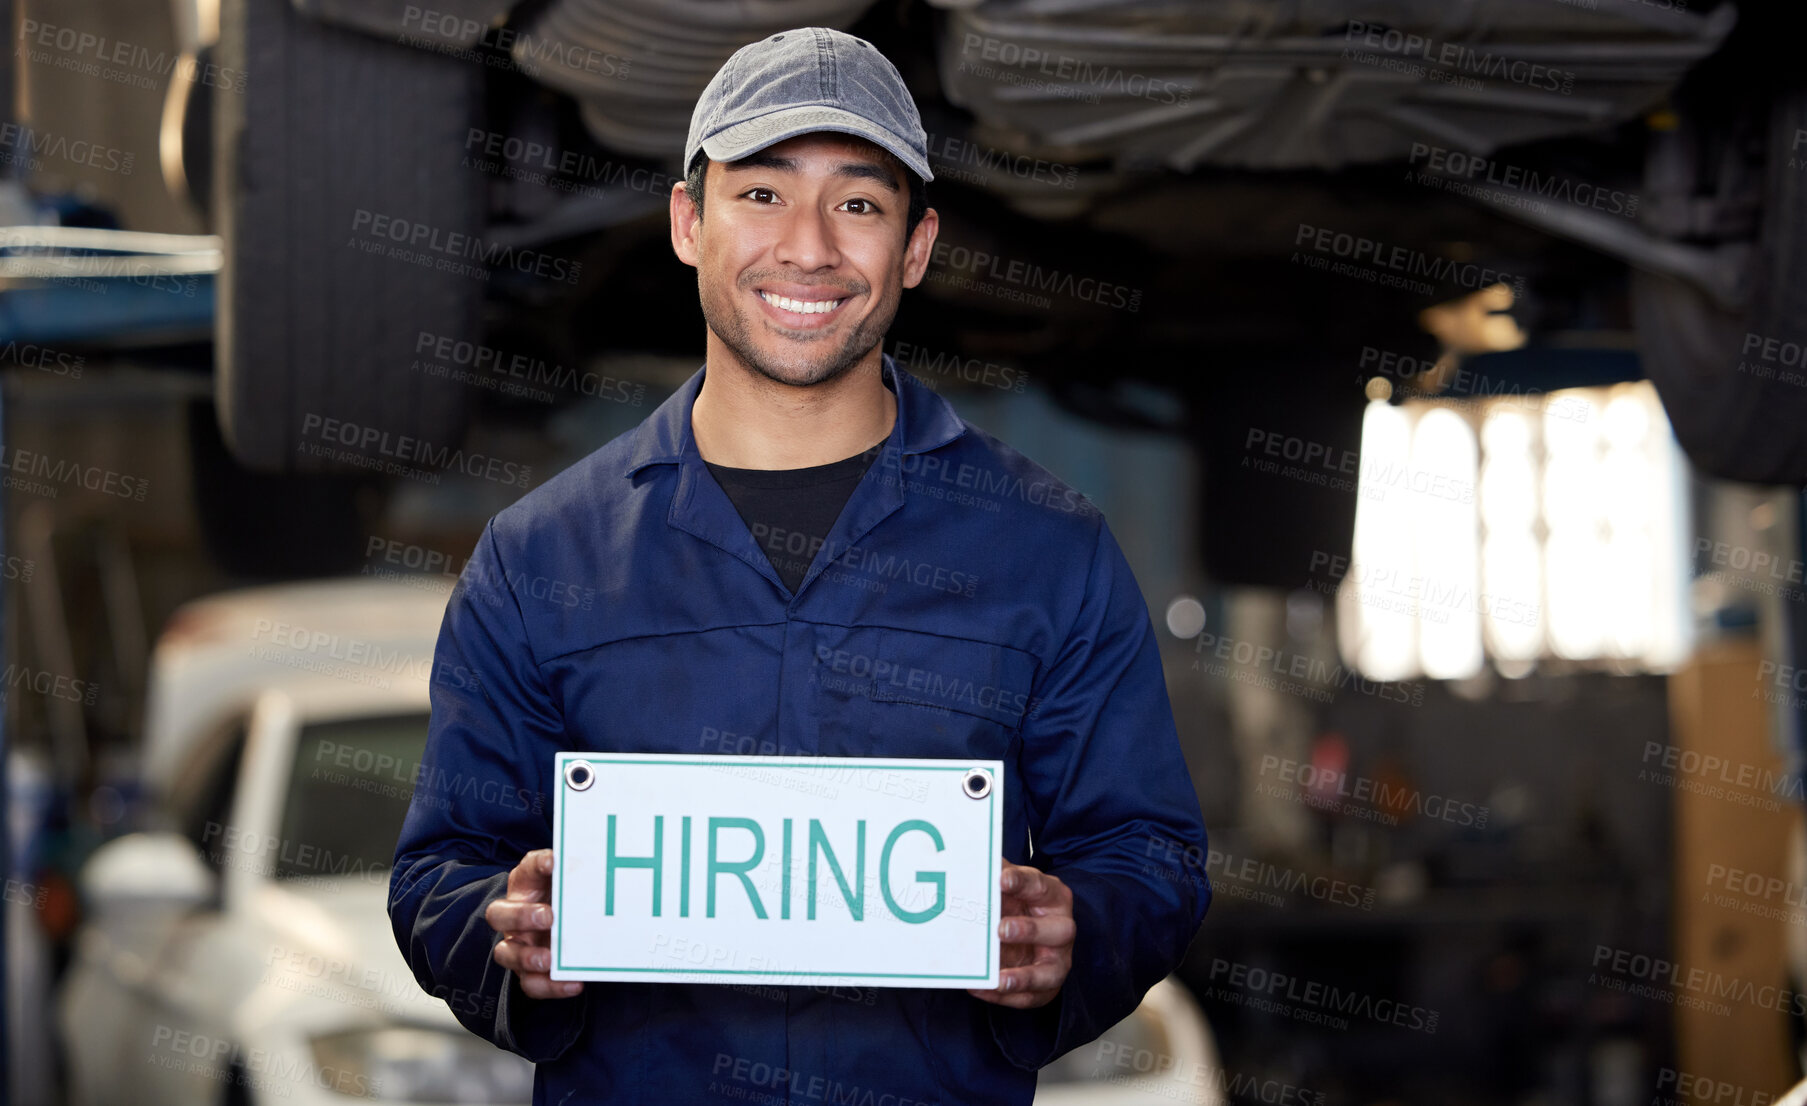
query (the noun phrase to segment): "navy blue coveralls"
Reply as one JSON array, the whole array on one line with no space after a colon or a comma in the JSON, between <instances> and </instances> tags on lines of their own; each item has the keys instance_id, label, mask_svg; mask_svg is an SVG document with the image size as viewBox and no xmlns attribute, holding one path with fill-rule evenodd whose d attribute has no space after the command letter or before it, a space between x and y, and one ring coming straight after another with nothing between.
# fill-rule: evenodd
<instances>
[{"instance_id":1,"label":"navy blue coveralls","mask_svg":"<svg viewBox=\"0 0 1807 1106\"><path fill-rule=\"evenodd\" d=\"M1178 744L1149 612L1117 543L1094 505L1032 461L974 426L886 355L883 378L897 396L897 417L887 442L842 511L797 593L790 593L697 452L689 420L703 369L642 422L493 517L447 608L436 651L435 677L423 777L494 781L452 802L412 802L397 849L388 904L396 939L423 987L437 995L485 998L448 1003L468 1029L537 1063L534 1103L672 1104L745 1101L874 1106L1030 1102L1037 1068L1108 1029L1179 963L1209 904L1203 820ZM984 1003L959 990L589 983L576 999L529 1000L490 955L496 939L483 914L525 852L550 845L553 753L561 750L1001 759L1006 763L1004 857L1057 874L1074 892L1077 933L1072 972L1054 1003L1025 1012Z\"/></svg>"}]
</instances>

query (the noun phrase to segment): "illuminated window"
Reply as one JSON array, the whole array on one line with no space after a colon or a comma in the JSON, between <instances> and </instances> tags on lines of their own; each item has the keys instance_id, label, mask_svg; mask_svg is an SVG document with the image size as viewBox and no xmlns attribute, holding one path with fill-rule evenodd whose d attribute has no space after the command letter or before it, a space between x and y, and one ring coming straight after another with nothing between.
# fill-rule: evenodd
<instances>
[{"instance_id":1,"label":"illuminated window","mask_svg":"<svg viewBox=\"0 0 1807 1106\"><path fill-rule=\"evenodd\" d=\"M1643 382L1525 397L1498 397L1461 405L1443 400L1371 403L1365 415L1352 562L1337 594L1339 644L1346 660L1374 679L1460 678L1477 674L1489 660L1504 676L1523 676L1545 657L1661 672L1679 662L1687 651L1685 465L1652 386Z\"/></svg>"}]
</instances>

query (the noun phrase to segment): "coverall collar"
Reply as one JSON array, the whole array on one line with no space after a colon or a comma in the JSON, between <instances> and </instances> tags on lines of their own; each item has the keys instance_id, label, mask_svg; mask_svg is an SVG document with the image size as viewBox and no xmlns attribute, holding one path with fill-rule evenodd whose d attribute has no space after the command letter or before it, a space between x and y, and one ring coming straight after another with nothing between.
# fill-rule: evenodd
<instances>
[{"instance_id":1,"label":"coverall collar","mask_svg":"<svg viewBox=\"0 0 1807 1106\"><path fill-rule=\"evenodd\" d=\"M964 424L948 402L906 371L900 371L890 354L882 354L882 379L897 395L896 421L886 445L886 453L916 454L944 446L964 432ZM681 463L688 454L699 459L689 416L705 377L706 366L698 369L639 426L626 476L630 478L647 465L659 463Z\"/></svg>"},{"instance_id":2,"label":"coverall collar","mask_svg":"<svg viewBox=\"0 0 1807 1106\"><path fill-rule=\"evenodd\" d=\"M801 594L829 563L853 546L904 503L905 478L902 457L937 449L963 434L966 426L946 399L897 366L890 354L882 354L881 378L896 395L896 416L889 438L826 537L823 555L818 555L794 595L785 586L724 491L709 472L695 444L690 415L705 378L706 366L700 368L646 419L638 429L625 476L631 478L652 464L677 464L680 470L666 522L730 553L767 578L789 599Z\"/></svg>"}]
</instances>

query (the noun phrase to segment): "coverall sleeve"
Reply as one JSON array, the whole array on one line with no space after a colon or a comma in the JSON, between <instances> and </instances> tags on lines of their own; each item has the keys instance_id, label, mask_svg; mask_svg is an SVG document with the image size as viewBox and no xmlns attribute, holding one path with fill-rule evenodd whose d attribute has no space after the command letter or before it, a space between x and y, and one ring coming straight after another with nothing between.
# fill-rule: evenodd
<instances>
[{"instance_id":1,"label":"coverall sleeve","mask_svg":"<svg viewBox=\"0 0 1807 1106\"><path fill-rule=\"evenodd\" d=\"M1178 966L1208 907L1211 894L1204 867L1206 835L1195 791L1180 749L1159 653L1147 607L1120 548L1101 517L1082 606L1054 661L1039 673L1024 723L1019 765L1033 854L1029 863L1060 878L1072 889L1076 927L1072 970L1054 1001L1030 1011L989 1005L994 1038L1008 1059L1021 1067L1035 1069L1094 1039L1132 1012L1148 989Z\"/></svg>"},{"instance_id":2,"label":"coverall sleeve","mask_svg":"<svg viewBox=\"0 0 1807 1106\"><path fill-rule=\"evenodd\" d=\"M535 1000L524 995L512 973L491 959L498 936L485 921L485 908L505 893L508 873L528 851L551 845L551 800L548 789L554 753L563 747L564 721L534 660L520 606L497 547L492 523L484 532L448 604L436 646L431 687L431 720L424 758L398 844L389 887L388 910L396 940L422 988L446 1001L462 1025L501 1047L538 1063L555 1059L571 1045L583 1027L588 990L569 1000Z\"/></svg>"}]
</instances>

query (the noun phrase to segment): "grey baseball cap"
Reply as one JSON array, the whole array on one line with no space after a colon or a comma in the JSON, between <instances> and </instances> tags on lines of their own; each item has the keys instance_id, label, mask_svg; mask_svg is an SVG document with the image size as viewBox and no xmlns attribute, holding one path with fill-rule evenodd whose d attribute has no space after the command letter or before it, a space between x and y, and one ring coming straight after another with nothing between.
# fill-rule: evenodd
<instances>
[{"instance_id":1,"label":"grey baseball cap","mask_svg":"<svg viewBox=\"0 0 1807 1106\"><path fill-rule=\"evenodd\" d=\"M683 166L688 170L700 148L714 161L733 161L800 134L824 131L840 132L868 139L896 156L925 182L933 179L926 152L927 139L917 108L897 69L870 43L835 29L807 26L777 33L742 47L715 74L697 101L686 143Z\"/></svg>"}]
</instances>

